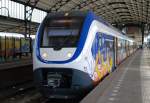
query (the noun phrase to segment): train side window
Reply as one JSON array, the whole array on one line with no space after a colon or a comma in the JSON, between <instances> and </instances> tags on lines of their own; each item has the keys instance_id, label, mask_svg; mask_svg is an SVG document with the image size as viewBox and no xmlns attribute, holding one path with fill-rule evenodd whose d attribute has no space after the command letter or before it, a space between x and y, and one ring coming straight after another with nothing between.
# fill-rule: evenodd
<instances>
[{"instance_id":1,"label":"train side window","mask_svg":"<svg viewBox=\"0 0 150 103\"><path fill-rule=\"evenodd\" d=\"M102 36L99 32L99 47L103 46L102 45Z\"/></svg>"}]
</instances>

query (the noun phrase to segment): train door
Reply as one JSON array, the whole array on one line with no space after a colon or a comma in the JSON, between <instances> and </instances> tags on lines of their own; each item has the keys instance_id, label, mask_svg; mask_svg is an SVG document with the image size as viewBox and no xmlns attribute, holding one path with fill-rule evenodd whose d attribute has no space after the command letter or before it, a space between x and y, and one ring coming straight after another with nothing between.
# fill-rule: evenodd
<instances>
[{"instance_id":1,"label":"train door","mask_svg":"<svg viewBox=\"0 0 150 103\"><path fill-rule=\"evenodd\" d=\"M123 61L126 57L126 41L124 39L122 40L123 44L122 42L123 46L122 45L123 48Z\"/></svg>"},{"instance_id":2,"label":"train door","mask_svg":"<svg viewBox=\"0 0 150 103\"><path fill-rule=\"evenodd\" d=\"M113 71L115 68L115 58L114 45L114 37L106 34L103 34L104 41L105 51L105 55L104 59L105 57L106 66L109 72Z\"/></svg>"},{"instance_id":3,"label":"train door","mask_svg":"<svg viewBox=\"0 0 150 103\"><path fill-rule=\"evenodd\" d=\"M115 53L116 47L115 43L116 41L115 42L116 38L114 37L113 37L113 50L112 48L113 56L113 70L116 69L116 51Z\"/></svg>"},{"instance_id":4,"label":"train door","mask_svg":"<svg viewBox=\"0 0 150 103\"><path fill-rule=\"evenodd\" d=\"M116 64L115 62L117 68L118 62L118 38L115 38L115 60Z\"/></svg>"},{"instance_id":5,"label":"train door","mask_svg":"<svg viewBox=\"0 0 150 103\"><path fill-rule=\"evenodd\" d=\"M21 45L20 38L15 38L15 47L14 45L15 49L14 51L15 51L14 57L15 55L16 59L20 59L19 58L21 51L20 47ZM19 55L19 56L18 57L18 55Z\"/></svg>"},{"instance_id":6,"label":"train door","mask_svg":"<svg viewBox=\"0 0 150 103\"><path fill-rule=\"evenodd\" d=\"M21 49L20 47L22 55L26 57L27 57L30 52L30 39L26 38L28 39L22 38L21 39Z\"/></svg>"},{"instance_id":7,"label":"train door","mask_svg":"<svg viewBox=\"0 0 150 103\"><path fill-rule=\"evenodd\" d=\"M118 67L117 66L117 39L118 38L114 37L114 45L113 43L114 47L114 68Z\"/></svg>"},{"instance_id":8,"label":"train door","mask_svg":"<svg viewBox=\"0 0 150 103\"><path fill-rule=\"evenodd\" d=\"M122 47L122 43L120 38L118 38L117 41L117 65L119 65L121 61L122 57L121 55Z\"/></svg>"},{"instance_id":9,"label":"train door","mask_svg":"<svg viewBox=\"0 0 150 103\"><path fill-rule=\"evenodd\" d=\"M101 34L100 33L96 33L96 35L93 42L91 52L92 50L92 55L95 60L95 67L94 74L93 78L94 76L94 81L96 81L96 82L103 78L103 70L102 65L103 55L102 51L103 51L102 45Z\"/></svg>"}]
</instances>

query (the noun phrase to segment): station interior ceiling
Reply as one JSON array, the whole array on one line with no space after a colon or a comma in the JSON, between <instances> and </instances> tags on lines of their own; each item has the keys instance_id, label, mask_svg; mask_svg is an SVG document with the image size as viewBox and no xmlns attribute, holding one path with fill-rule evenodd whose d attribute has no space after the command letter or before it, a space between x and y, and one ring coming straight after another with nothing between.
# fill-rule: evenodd
<instances>
[{"instance_id":1,"label":"station interior ceiling","mask_svg":"<svg viewBox=\"0 0 150 103\"><path fill-rule=\"evenodd\" d=\"M4 16L0 16L0 32L4 32L17 33L24 34L25 33L24 30L25 32L24 28L25 30L24 20L17 19L13 18L9 18ZM34 33L35 33L39 25L39 23L32 22L31 25L31 32Z\"/></svg>"},{"instance_id":2,"label":"station interior ceiling","mask_svg":"<svg viewBox=\"0 0 150 103\"><path fill-rule=\"evenodd\" d=\"M130 33L129 36L135 38L135 39L138 38L138 40L140 43L142 35L141 37L142 32L141 28L145 29L144 30L144 34L145 36L148 35L150 28L150 0L10 0L33 8L34 8L42 10L48 13L52 12L74 10L93 10L96 15L100 16L113 25L118 28L131 27L129 26L134 27L132 26L139 28L138 30L133 33ZM13 18L11 18L0 16L0 31L3 32L14 32L23 33L25 27L24 25L24 21L22 20L13 20ZM40 23L36 23L32 22L31 25L31 30L34 35L36 31L39 24Z\"/></svg>"},{"instance_id":3,"label":"station interior ceiling","mask_svg":"<svg viewBox=\"0 0 150 103\"><path fill-rule=\"evenodd\" d=\"M32 6L34 1L38 1L38 4L37 2L36 7L48 12L64 11L73 10L90 10L94 11L97 15L101 16L109 22L112 23L122 23L120 24L132 23L136 24L143 23L149 23L150 21L150 1L148 0L39 0L16 0L14 1L19 1L26 4L27 3Z\"/></svg>"}]
</instances>

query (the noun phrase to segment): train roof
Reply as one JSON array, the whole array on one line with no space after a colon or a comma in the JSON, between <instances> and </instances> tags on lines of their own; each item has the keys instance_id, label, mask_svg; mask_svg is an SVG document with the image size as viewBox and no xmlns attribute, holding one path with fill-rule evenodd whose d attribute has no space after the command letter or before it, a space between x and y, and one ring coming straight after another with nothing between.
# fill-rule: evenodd
<instances>
[{"instance_id":1,"label":"train roof","mask_svg":"<svg viewBox=\"0 0 150 103\"><path fill-rule=\"evenodd\" d=\"M47 18L52 18L66 16L73 16L82 17L86 17L89 12L90 11L59 11L61 12L57 12L49 13L47 16Z\"/></svg>"},{"instance_id":2,"label":"train roof","mask_svg":"<svg viewBox=\"0 0 150 103\"><path fill-rule=\"evenodd\" d=\"M91 11L88 12L91 13L94 17L94 18L103 24L108 27L115 32L117 32L115 35L119 38L121 38L127 40L131 42L133 42L135 41L124 34L126 33L124 33L111 25L111 24L106 21L101 17L99 16L97 16Z\"/></svg>"}]
</instances>

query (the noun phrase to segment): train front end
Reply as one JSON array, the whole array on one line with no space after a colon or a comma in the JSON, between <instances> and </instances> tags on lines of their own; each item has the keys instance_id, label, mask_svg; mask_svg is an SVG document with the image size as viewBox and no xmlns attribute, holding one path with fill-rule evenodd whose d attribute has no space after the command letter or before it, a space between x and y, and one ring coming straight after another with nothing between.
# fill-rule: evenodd
<instances>
[{"instance_id":1,"label":"train front end","mask_svg":"<svg viewBox=\"0 0 150 103\"><path fill-rule=\"evenodd\" d=\"M83 50L86 39L86 37L88 34L88 28L83 26L85 24L86 20L86 13L70 13L62 12L60 13L53 13L48 15L41 24L38 30L33 53L33 60L34 76L36 84L40 91L43 95L49 98L72 98L86 94L88 90L92 88L92 80L87 70L87 62L85 62L85 54L82 54L82 50ZM87 32L84 31L87 29Z\"/></svg>"}]
</instances>

